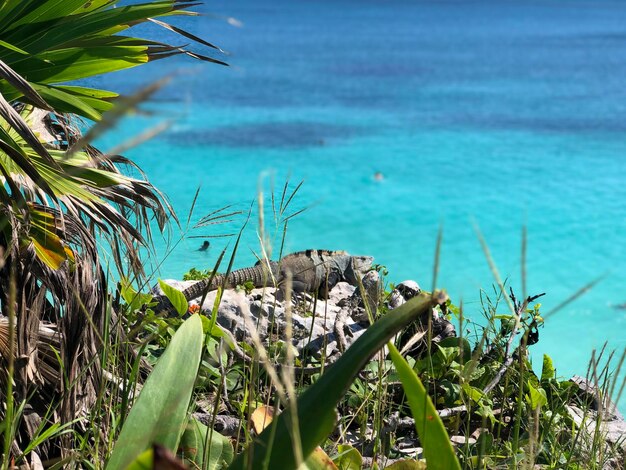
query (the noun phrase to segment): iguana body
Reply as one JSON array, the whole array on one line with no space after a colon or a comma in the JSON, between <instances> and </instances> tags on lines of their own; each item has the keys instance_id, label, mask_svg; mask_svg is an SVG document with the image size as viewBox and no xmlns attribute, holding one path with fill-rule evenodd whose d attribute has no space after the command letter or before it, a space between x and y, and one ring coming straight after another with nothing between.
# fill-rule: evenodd
<instances>
[{"instance_id":1,"label":"iguana body","mask_svg":"<svg viewBox=\"0 0 626 470\"><path fill-rule=\"evenodd\" d=\"M357 279L361 277L371 268L373 258L366 256L353 256L344 251L314 250L306 250L285 256L278 262L261 260L253 267L244 268L230 272L225 280L225 275L218 275L199 281L183 291L184 296L188 301L200 297L206 292L214 290L223 285L228 288L250 282L256 287L273 286L284 287L289 273L291 273L291 284L294 291L313 293L326 297L327 292L339 282L344 280L356 286Z\"/></svg>"}]
</instances>

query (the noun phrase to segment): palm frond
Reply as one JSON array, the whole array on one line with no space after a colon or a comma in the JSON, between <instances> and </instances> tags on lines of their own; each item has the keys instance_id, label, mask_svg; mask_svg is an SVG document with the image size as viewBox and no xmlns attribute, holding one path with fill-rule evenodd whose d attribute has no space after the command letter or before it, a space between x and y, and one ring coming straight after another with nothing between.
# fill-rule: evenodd
<instances>
[{"instance_id":1,"label":"palm frond","mask_svg":"<svg viewBox=\"0 0 626 470\"><path fill-rule=\"evenodd\" d=\"M217 55L224 52L217 46L159 18L196 14L188 9L199 3L182 0L157 0L123 5L117 0L6 0L0 3L0 250L0 384L14 383L15 403L28 403L31 411L12 446L15 452L23 438L26 442L44 418L68 424L85 415L94 402L102 375L97 358L102 346L101 334L110 302L108 280L98 246L107 246L118 271L142 275L139 246L150 246L152 221L162 232L169 220L177 220L165 196L152 186L133 163L120 155L105 155L90 145L95 137L155 90L154 86L133 97L121 99L116 92L75 85L67 82L137 66L174 55L185 55L203 61L226 64L205 51L127 35L135 26L147 23L170 31ZM82 137L76 120L84 118L103 123ZM42 457L56 457L68 442L43 449ZM14 377L8 375L7 362L11 349L16 352L10 363L16 365ZM8 327L11 317L15 322L15 345L9 341ZM59 408L48 409L53 396L60 399Z\"/></svg>"}]
</instances>

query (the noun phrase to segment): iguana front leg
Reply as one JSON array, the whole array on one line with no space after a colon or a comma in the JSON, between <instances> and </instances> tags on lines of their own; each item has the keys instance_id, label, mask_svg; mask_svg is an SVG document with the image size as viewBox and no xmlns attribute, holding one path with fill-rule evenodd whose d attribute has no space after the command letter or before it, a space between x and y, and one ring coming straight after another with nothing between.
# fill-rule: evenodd
<instances>
[{"instance_id":1,"label":"iguana front leg","mask_svg":"<svg viewBox=\"0 0 626 470\"><path fill-rule=\"evenodd\" d=\"M346 308L342 308L337 314L334 324L333 328L335 336L337 339L337 346L338 350L342 353L346 350L348 346L344 331L345 325L346 320L348 315L348 311Z\"/></svg>"}]
</instances>

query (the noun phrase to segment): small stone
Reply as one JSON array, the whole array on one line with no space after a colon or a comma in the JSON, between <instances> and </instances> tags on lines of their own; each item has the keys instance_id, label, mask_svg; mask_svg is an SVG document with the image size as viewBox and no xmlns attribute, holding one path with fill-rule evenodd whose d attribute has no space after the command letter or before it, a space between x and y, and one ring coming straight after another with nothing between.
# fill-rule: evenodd
<instances>
[{"instance_id":1,"label":"small stone","mask_svg":"<svg viewBox=\"0 0 626 470\"><path fill-rule=\"evenodd\" d=\"M486 428L477 428L471 435L472 438L477 439L479 438L481 434L486 433L487 433L490 431ZM495 411L494 409L494 413L495 415Z\"/></svg>"},{"instance_id":2,"label":"small stone","mask_svg":"<svg viewBox=\"0 0 626 470\"><path fill-rule=\"evenodd\" d=\"M338 282L329 293L328 303L338 305L351 297L357 288L353 286L346 282Z\"/></svg>"},{"instance_id":3,"label":"small stone","mask_svg":"<svg viewBox=\"0 0 626 470\"><path fill-rule=\"evenodd\" d=\"M365 275L362 280L363 287L368 301L368 306L371 312L375 312L378 307L379 300L381 295L380 280L380 274L376 271L368 271Z\"/></svg>"},{"instance_id":4,"label":"small stone","mask_svg":"<svg viewBox=\"0 0 626 470\"><path fill-rule=\"evenodd\" d=\"M450 436L450 441L455 445L462 446L467 444L471 445L476 443L476 439L472 437L468 437L460 435Z\"/></svg>"},{"instance_id":5,"label":"small stone","mask_svg":"<svg viewBox=\"0 0 626 470\"><path fill-rule=\"evenodd\" d=\"M355 448L358 444L362 443L363 439L361 438L360 433L358 433L352 430L347 430L343 435L343 443L351 445Z\"/></svg>"},{"instance_id":6,"label":"small stone","mask_svg":"<svg viewBox=\"0 0 626 470\"><path fill-rule=\"evenodd\" d=\"M423 448L416 446L412 447L410 447L398 448L398 452L404 454L404 455L408 455L414 458L419 459L423 458Z\"/></svg>"},{"instance_id":7,"label":"small stone","mask_svg":"<svg viewBox=\"0 0 626 470\"><path fill-rule=\"evenodd\" d=\"M421 289L417 282L410 280L405 280L398 284L394 290L391 294L388 302L389 308L393 309L397 308L408 300L418 295L421 291Z\"/></svg>"},{"instance_id":8,"label":"small stone","mask_svg":"<svg viewBox=\"0 0 626 470\"><path fill-rule=\"evenodd\" d=\"M405 280L398 284L396 288L406 301L420 294L421 293L421 289L417 282L410 280Z\"/></svg>"},{"instance_id":9,"label":"small stone","mask_svg":"<svg viewBox=\"0 0 626 470\"><path fill-rule=\"evenodd\" d=\"M395 289L389 296L388 305L390 309L394 309L397 308L403 304L407 302L406 301L402 295L399 290Z\"/></svg>"}]
</instances>

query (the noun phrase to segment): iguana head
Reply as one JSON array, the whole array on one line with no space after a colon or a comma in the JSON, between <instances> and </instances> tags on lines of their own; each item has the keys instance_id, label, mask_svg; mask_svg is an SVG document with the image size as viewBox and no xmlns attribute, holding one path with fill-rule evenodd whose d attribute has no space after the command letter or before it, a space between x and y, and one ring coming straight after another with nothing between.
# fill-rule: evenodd
<instances>
[{"instance_id":1,"label":"iguana head","mask_svg":"<svg viewBox=\"0 0 626 470\"><path fill-rule=\"evenodd\" d=\"M358 279L362 278L367 272L371 269L374 258L370 256L350 256L350 261L345 272L346 281L353 285L358 285Z\"/></svg>"}]
</instances>

